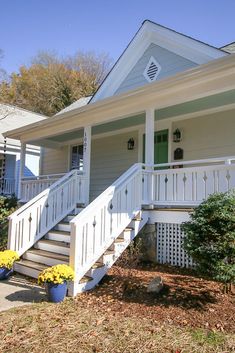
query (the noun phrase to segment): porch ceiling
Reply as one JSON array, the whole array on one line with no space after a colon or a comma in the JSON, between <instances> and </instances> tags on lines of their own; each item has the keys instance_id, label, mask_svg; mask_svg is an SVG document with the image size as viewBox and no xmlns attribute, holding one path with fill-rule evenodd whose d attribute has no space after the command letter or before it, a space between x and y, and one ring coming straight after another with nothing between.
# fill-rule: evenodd
<instances>
[{"instance_id":1,"label":"porch ceiling","mask_svg":"<svg viewBox=\"0 0 235 353\"><path fill-rule=\"evenodd\" d=\"M155 120L172 119L189 114L198 112L219 107L228 106L235 103L235 89L230 91L226 92L207 97L202 98L188 102L176 105L161 109L156 111L155 116ZM96 135L108 132L114 131L145 124L145 117L144 113L139 115L133 116L111 122L104 124L97 125L92 127L92 135ZM81 139L83 136L83 129L79 129L66 133L55 136L53 136L48 140L46 142L61 143L63 144L67 142L68 143L71 141ZM44 140L44 146L46 144ZM43 141L40 142L43 144ZM36 142L39 143L40 141Z\"/></svg>"},{"instance_id":2,"label":"porch ceiling","mask_svg":"<svg viewBox=\"0 0 235 353\"><path fill-rule=\"evenodd\" d=\"M223 106L230 105L235 103L235 90L231 90L229 91L205 97L195 100L161 109L156 112L156 119L159 120L170 118L178 117L184 115L202 111Z\"/></svg>"}]
</instances>

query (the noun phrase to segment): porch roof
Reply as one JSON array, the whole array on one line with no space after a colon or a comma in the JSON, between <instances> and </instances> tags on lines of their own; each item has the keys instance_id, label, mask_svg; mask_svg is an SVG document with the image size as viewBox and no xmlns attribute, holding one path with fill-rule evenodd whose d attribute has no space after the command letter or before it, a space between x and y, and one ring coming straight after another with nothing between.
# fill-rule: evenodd
<instances>
[{"instance_id":1,"label":"porch roof","mask_svg":"<svg viewBox=\"0 0 235 353\"><path fill-rule=\"evenodd\" d=\"M133 123L136 116L144 116L145 110L150 108L154 108L160 112L159 119L162 113L162 118L168 118L172 116L172 110L182 112L182 103L185 103L184 108L189 109L191 105L203 104L205 108L210 102L210 96L216 97L217 94L223 94L221 97L225 104L235 103L235 54L225 57L186 71L169 78L154 82L134 90L102 100L90 104L52 117L44 121L39 122L20 128L6 132L4 136L20 140L24 142L33 143L33 142L51 139L52 142L56 140L55 136L66 134L76 130L80 130L89 125L95 126L116 121L125 118L133 116Z\"/></svg>"}]
</instances>

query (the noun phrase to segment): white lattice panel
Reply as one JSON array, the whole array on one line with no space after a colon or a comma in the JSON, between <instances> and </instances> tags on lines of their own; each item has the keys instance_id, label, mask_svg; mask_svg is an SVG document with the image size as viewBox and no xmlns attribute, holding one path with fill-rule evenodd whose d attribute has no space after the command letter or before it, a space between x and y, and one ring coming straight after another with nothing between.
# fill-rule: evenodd
<instances>
[{"instance_id":1,"label":"white lattice panel","mask_svg":"<svg viewBox=\"0 0 235 353\"><path fill-rule=\"evenodd\" d=\"M192 267L193 263L191 257L188 256L183 247L184 233L181 228L181 224L175 223L160 223L160 222L156 224L157 230L157 262L164 264L169 264L174 266L187 267Z\"/></svg>"}]
</instances>

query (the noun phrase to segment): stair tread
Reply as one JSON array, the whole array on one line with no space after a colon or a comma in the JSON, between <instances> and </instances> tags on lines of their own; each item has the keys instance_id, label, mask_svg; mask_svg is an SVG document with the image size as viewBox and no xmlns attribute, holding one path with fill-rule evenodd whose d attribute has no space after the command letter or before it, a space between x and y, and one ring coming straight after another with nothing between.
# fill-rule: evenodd
<instances>
[{"instance_id":1,"label":"stair tread","mask_svg":"<svg viewBox=\"0 0 235 353\"><path fill-rule=\"evenodd\" d=\"M32 261L24 259L22 259L20 260L15 262L15 264L21 265L27 267L35 269L41 271L49 267L47 266L49 265L46 265Z\"/></svg>"},{"instance_id":2,"label":"stair tread","mask_svg":"<svg viewBox=\"0 0 235 353\"><path fill-rule=\"evenodd\" d=\"M125 241L125 239L123 238L117 238L116 240L115 238L115 243L121 243Z\"/></svg>"},{"instance_id":3,"label":"stair tread","mask_svg":"<svg viewBox=\"0 0 235 353\"><path fill-rule=\"evenodd\" d=\"M47 239L42 239L37 242L39 243L43 243L51 245L61 246L62 247L69 248L70 246L70 244L65 242L53 240Z\"/></svg>"},{"instance_id":4,"label":"stair tread","mask_svg":"<svg viewBox=\"0 0 235 353\"><path fill-rule=\"evenodd\" d=\"M52 233L56 234L69 235L70 237L70 232L68 231L56 230L52 229L52 230L47 233L47 234Z\"/></svg>"},{"instance_id":5,"label":"stair tread","mask_svg":"<svg viewBox=\"0 0 235 353\"><path fill-rule=\"evenodd\" d=\"M30 249L25 253L30 253L46 257L60 260L69 262L69 256L67 255L55 253L49 251L33 248L31 249Z\"/></svg>"},{"instance_id":6,"label":"stair tread","mask_svg":"<svg viewBox=\"0 0 235 353\"><path fill-rule=\"evenodd\" d=\"M100 262L96 262L92 267L92 269L95 269L100 268L104 266L104 263Z\"/></svg>"},{"instance_id":7,"label":"stair tread","mask_svg":"<svg viewBox=\"0 0 235 353\"><path fill-rule=\"evenodd\" d=\"M131 231L135 229L132 227L127 227L123 230L126 231Z\"/></svg>"},{"instance_id":8,"label":"stair tread","mask_svg":"<svg viewBox=\"0 0 235 353\"><path fill-rule=\"evenodd\" d=\"M93 280L93 278L89 276L85 276L87 275L83 276L80 280L79 283L85 283Z\"/></svg>"},{"instance_id":9,"label":"stair tread","mask_svg":"<svg viewBox=\"0 0 235 353\"><path fill-rule=\"evenodd\" d=\"M103 255L108 255L113 254L116 252L113 250L106 250Z\"/></svg>"},{"instance_id":10,"label":"stair tread","mask_svg":"<svg viewBox=\"0 0 235 353\"><path fill-rule=\"evenodd\" d=\"M62 221L57 224L59 225L70 225L70 222L68 221Z\"/></svg>"}]
</instances>

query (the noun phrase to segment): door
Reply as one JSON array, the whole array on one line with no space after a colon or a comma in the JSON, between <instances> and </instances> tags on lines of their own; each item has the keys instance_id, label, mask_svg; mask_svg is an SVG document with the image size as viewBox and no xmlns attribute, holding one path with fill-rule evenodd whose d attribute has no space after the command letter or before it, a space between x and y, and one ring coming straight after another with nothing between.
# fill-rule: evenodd
<instances>
[{"instance_id":1,"label":"door","mask_svg":"<svg viewBox=\"0 0 235 353\"><path fill-rule=\"evenodd\" d=\"M154 137L154 164L168 163L168 129L164 130L163 130L155 132ZM145 133L143 136L143 162L145 162Z\"/></svg>"},{"instance_id":2,"label":"door","mask_svg":"<svg viewBox=\"0 0 235 353\"><path fill-rule=\"evenodd\" d=\"M154 143L154 162L155 164L168 163L168 130L161 130L163 131L159 131L155 132Z\"/></svg>"}]
</instances>

